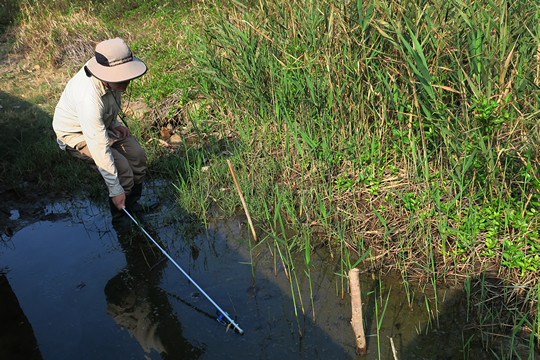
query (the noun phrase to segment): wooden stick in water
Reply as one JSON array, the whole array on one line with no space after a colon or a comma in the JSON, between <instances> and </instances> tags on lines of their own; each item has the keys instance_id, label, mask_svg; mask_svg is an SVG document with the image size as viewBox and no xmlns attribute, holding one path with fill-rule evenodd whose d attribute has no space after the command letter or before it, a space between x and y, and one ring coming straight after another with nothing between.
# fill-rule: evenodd
<instances>
[{"instance_id":1,"label":"wooden stick in water","mask_svg":"<svg viewBox=\"0 0 540 360\"><path fill-rule=\"evenodd\" d=\"M351 293L351 303L352 313L351 324L355 335L356 345L356 350L357 354L362 355L366 355L367 351L366 340L363 326L362 307L360 286L359 275L359 270L355 268L350 270L349 274Z\"/></svg>"},{"instance_id":2,"label":"wooden stick in water","mask_svg":"<svg viewBox=\"0 0 540 360\"><path fill-rule=\"evenodd\" d=\"M390 337L391 346L394 359L394 360L398 360L397 354L393 340L393 339L394 338Z\"/></svg>"}]
</instances>

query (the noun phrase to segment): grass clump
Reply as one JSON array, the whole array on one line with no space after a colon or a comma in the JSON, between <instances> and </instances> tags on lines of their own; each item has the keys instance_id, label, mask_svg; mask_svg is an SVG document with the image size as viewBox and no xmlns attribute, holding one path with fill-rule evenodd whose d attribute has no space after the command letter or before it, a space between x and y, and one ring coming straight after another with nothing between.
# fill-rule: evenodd
<instances>
[{"instance_id":1,"label":"grass clump","mask_svg":"<svg viewBox=\"0 0 540 360\"><path fill-rule=\"evenodd\" d=\"M61 11L54 7L64 8L60 4L38 1L23 1L20 6L19 21L15 35L15 46L28 54L28 60L32 60L37 63L46 64L54 68L68 70L73 73L79 70L82 65L93 56L96 43L111 37L112 33L103 22L93 15L93 10L90 6L77 8L71 7Z\"/></svg>"},{"instance_id":2,"label":"grass clump","mask_svg":"<svg viewBox=\"0 0 540 360\"><path fill-rule=\"evenodd\" d=\"M276 2L264 2L253 12L231 11L227 16L216 19L196 60L200 69L201 87L211 99L223 99L215 107L233 113L233 126L244 141L266 149L283 164L280 175L299 194L312 191L320 195L299 208L307 221L325 218L326 225L333 227L344 219L336 210L331 218L315 211L323 200L328 208L349 207L359 228L366 227L365 209L376 209L382 216L373 218L390 220L395 233L405 221L409 232L426 227L431 219L447 219L446 227L431 232L441 247L450 246L456 255L477 246L486 257L494 256L494 237L520 239L536 236L528 225L519 227L519 221L536 223L539 183L537 169L537 124L532 120L538 111L536 105L538 76L535 70L538 42L536 37L538 13L527 3L513 4L503 2L497 6L475 2L462 11L458 3L421 5L416 3L404 5L389 1L363 3L359 1L347 7L331 1L287 4ZM512 15L520 13L526 26L511 21ZM525 245L533 261L538 254L536 247ZM499 257L505 252L504 242L498 241ZM520 267L522 277L536 268ZM244 163L251 164L253 155L246 154Z\"/></svg>"}]
</instances>

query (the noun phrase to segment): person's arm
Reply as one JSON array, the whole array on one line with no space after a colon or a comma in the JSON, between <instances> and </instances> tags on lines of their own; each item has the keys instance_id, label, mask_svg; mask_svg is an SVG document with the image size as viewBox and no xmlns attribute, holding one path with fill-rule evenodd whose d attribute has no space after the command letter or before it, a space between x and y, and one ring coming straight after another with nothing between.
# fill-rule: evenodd
<instances>
[{"instance_id":1,"label":"person's arm","mask_svg":"<svg viewBox=\"0 0 540 360\"><path fill-rule=\"evenodd\" d=\"M78 105L77 111L81 128L90 153L108 188L109 194L117 206L122 206L122 195L124 195L124 204L125 198L124 190L119 181L117 171L112 154L106 128L102 120L103 106L98 94L93 96L86 96Z\"/></svg>"}]
</instances>

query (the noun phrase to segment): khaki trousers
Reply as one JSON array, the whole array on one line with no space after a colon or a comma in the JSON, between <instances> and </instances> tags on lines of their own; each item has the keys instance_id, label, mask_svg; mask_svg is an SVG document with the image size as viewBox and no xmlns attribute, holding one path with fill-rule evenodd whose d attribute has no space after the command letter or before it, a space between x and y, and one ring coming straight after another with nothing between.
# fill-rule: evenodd
<instances>
[{"instance_id":1,"label":"khaki trousers","mask_svg":"<svg viewBox=\"0 0 540 360\"><path fill-rule=\"evenodd\" d=\"M145 178L146 172L146 154L140 145L134 137L131 135L122 139L111 139L110 147L114 160L115 165L117 169L119 181L125 192L128 196L135 184L141 184ZM77 144L75 148L67 146L66 149L70 155L83 160L97 168L85 141Z\"/></svg>"}]
</instances>

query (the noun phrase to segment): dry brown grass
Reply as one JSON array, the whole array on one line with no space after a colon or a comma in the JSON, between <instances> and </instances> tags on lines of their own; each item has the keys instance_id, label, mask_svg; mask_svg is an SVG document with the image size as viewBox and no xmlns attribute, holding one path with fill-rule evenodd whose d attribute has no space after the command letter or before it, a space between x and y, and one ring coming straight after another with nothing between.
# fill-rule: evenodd
<instances>
[{"instance_id":1,"label":"dry brown grass","mask_svg":"<svg viewBox=\"0 0 540 360\"><path fill-rule=\"evenodd\" d=\"M52 8L46 3L38 4L41 6L33 6L26 1L21 4L21 21L19 25L13 32L15 39L15 48L23 53L28 61L44 65L49 65L56 69L77 69L93 56L96 43L114 36L111 32L102 22L92 15L91 9L81 9L66 15Z\"/></svg>"}]
</instances>

